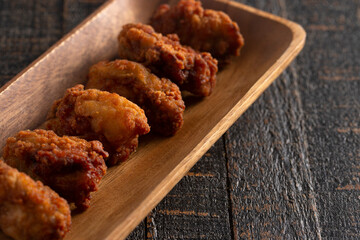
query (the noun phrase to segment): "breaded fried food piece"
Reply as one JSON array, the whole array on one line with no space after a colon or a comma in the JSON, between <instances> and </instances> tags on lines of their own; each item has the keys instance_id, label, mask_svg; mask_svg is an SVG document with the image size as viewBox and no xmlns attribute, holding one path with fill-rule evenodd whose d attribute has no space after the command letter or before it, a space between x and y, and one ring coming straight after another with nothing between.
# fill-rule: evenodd
<instances>
[{"instance_id":1,"label":"breaded fried food piece","mask_svg":"<svg viewBox=\"0 0 360 240\"><path fill-rule=\"evenodd\" d=\"M7 165L0 158L0 228L5 234L17 240L31 239L34 240L51 240L62 239L70 229L71 221L70 208L67 202L56 193L48 187L43 185L40 181L35 181L25 174Z\"/></svg>"},{"instance_id":2,"label":"breaded fried food piece","mask_svg":"<svg viewBox=\"0 0 360 240\"><path fill-rule=\"evenodd\" d=\"M168 79L164 78L160 79L141 64L126 60L117 60L113 61L102 61L92 66L89 71L88 78L88 82L85 88L93 88L117 93L140 106L145 112L152 130L166 136L174 135L180 129L183 124L183 114L185 107L180 91L177 85L173 83Z\"/></svg>"},{"instance_id":3,"label":"breaded fried food piece","mask_svg":"<svg viewBox=\"0 0 360 240\"><path fill-rule=\"evenodd\" d=\"M138 137L149 132L150 128L143 110L135 104L115 93L111 93L94 89L84 90L84 85L77 85L67 90L63 98L55 102L48 116L48 120L45 124L45 128L53 131L61 136L65 135L76 136L89 140L98 140L102 142L105 150L110 153L110 157L106 161L108 166L114 165L126 160L131 153L135 151L138 145Z\"/></svg>"},{"instance_id":4,"label":"breaded fried food piece","mask_svg":"<svg viewBox=\"0 0 360 240\"><path fill-rule=\"evenodd\" d=\"M142 24L126 24L123 28L118 37L119 47L119 57L142 63L158 76L168 78L179 86L181 90L186 90L196 95L203 96L209 96L214 88L216 82L217 64L217 60L213 58L209 53L202 52L198 52L189 47L180 45L177 35L169 35L166 37L155 32L151 26Z\"/></svg>"},{"instance_id":5,"label":"breaded fried food piece","mask_svg":"<svg viewBox=\"0 0 360 240\"><path fill-rule=\"evenodd\" d=\"M16 168L21 171L26 173L34 179L39 180L54 190L63 197L70 203L74 203L81 210L86 210L89 206L91 197L90 193L97 190L99 182L105 174L107 168L103 159L109 155L103 149L102 144L98 141L86 142L88 141L75 137L59 137L52 131L41 130L27 131L21 131L13 137L8 138L3 151L3 157L5 162L9 165Z\"/></svg>"},{"instance_id":6,"label":"breaded fried food piece","mask_svg":"<svg viewBox=\"0 0 360 240\"><path fill-rule=\"evenodd\" d=\"M179 37L181 43L190 46L196 50L201 51L210 52L212 56L220 60L228 58L230 56L237 56L240 54L240 50L244 44L244 40L242 35L236 22L233 22L227 14L221 11L216 11L208 9L203 9L200 1L190 0L180 0L176 6L171 7L167 4L161 5L155 12L151 19L151 24L157 32L164 34L169 34L176 33Z\"/></svg>"}]
</instances>

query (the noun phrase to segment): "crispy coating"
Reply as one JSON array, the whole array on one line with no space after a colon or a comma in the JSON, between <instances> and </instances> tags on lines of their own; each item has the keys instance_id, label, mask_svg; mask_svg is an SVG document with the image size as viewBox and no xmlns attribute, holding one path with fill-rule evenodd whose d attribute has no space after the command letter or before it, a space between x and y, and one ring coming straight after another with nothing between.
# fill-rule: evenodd
<instances>
[{"instance_id":1,"label":"crispy coating","mask_svg":"<svg viewBox=\"0 0 360 240\"><path fill-rule=\"evenodd\" d=\"M142 65L138 63L126 60L116 60L114 61L102 61L92 66L89 71L88 78L89 80L85 88L93 88L117 93L140 106L145 112L152 130L166 136L173 135L180 129L183 124L183 114L185 107L180 91L176 84L165 78L160 79Z\"/></svg>"},{"instance_id":2,"label":"crispy coating","mask_svg":"<svg viewBox=\"0 0 360 240\"><path fill-rule=\"evenodd\" d=\"M17 240L29 239L36 240L51 240L62 239L69 230L71 223L70 207L67 202L56 193L48 187L43 185L40 181L35 182L30 177L7 165L0 158L0 227L5 234Z\"/></svg>"},{"instance_id":3,"label":"crispy coating","mask_svg":"<svg viewBox=\"0 0 360 240\"><path fill-rule=\"evenodd\" d=\"M131 153L135 151L138 145L138 137L149 132L150 128L143 110L135 104L115 93L111 93L94 89L84 90L84 85L78 85L67 90L63 98L55 102L48 116L48 120L45 124L45 128L52 130L60 136L64 135L77 136L89 140L100 140L103 144L105 150L109 152L111 156L107 159L106 163L111 166L126 160Z\"/></svg>"},{"instance_id":4,"label":"crispy coating","mask_svg":"<svg viewBox=\"0 0 360 240\"><path fill-rule=\"evenodd\" d=\"M176 6L171 7L167 4L161 5L155 12L151 19L151 24L157 32L164 34L176 33L179 37L182 44L188 45L199 51L211 52L212 56L218 59L225 59L232 55L237 56L240 54L240 49L244 44L244 40L239 30L237 23L233 22L228 15L221 11L216 11L208 9L203 9L200 1L190 0L180 0Z\"/></svg>"},{"instance_id":5,"label":"crispy coating","mask_svg":"<svg viewBox=\"0 0 360 240\"><path fill-rule=\"evenodd\" d=\"M89 207L91 197L90 193L97 190L99 182L106 172L106 166L103 158L108 156L108 153L103 150L102 144L98 141L86 142L88 141L75 137L59 137L52 131L40 130L28 131L21 131L13 137L8 138L3 153L4 161L11 166L16 168L26 173L33 178L40 181L49 186L63 197L70 203L74 202L78 209L84 210Z\"/></svg>"},{"instance_id":6,"label":"crispy coating","mask_svg":"<svg viewBox=\"0 0 360 240\"><path fill-rule=\"evenodd\" d=\"M209 96L214 88L216 82L217 64L217 60L213 58L210 54L204 52L200 53L187 46L182 46L179 41L177 35L169 35L166 37L155 32L151 26L142 24L126 24L123 28L118 37L119 47L119 57L142 63L158 76L164 77L168 78L179 86L181 90L186 90L196 95L203 96Z\"/></svg>"}]
</instances>

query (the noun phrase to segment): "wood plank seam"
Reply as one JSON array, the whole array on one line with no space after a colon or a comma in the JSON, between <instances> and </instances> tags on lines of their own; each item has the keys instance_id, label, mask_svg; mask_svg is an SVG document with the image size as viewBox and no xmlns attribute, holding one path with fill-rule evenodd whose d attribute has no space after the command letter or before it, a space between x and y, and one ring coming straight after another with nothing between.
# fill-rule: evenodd
<instances>
[{"instance_id":1,"label":"wood plank seam","mask_svg":"<svg viewBox=\"0 0 360 240\"><path fill-rule=\"evenodd\" d=\"M289 66L289 70L294 77L293 79L295 87L294 89L295 97L296 101L297 99L299 117L300 129L301 129L300 134L302 138L302 158L305 164L308 176L310 189L310 199L314 216L316 228L316 233L318 238L322 240L321 234L321 230L319 218L317 209L316 196L314 189L314 183L310 167L308 149L308 143L307 136L305 132L305 125L304 112L301 95L299 89L299 78L296 69L296 60Z\"/></svg>"},{"instance_id":2,"label":"wood plank seam","mask_svg":"<svg viewBox=\"0 0 360 240\"><path fill-rule=\"evenodd\" d=\"M228 135L228 131L226 131L226 133L222 136L226 162L226 182L227 186L228 202L228 206L229 222L231 230L231 238L234 239L237 234L235 234L235 228L234 224L233 213L232 208L233 210L233 204L231 200L231 186L229 174L230 173L229 168L229 160L228 151L226 151L226 141L225 136Z\"/></svg>"},{"instance_id":3,"label":"wood plank seam","mask_svg":"<svg viewBox=\"0 0 360 240\"><path fill-rule=\"evenodd\" d=\"M291 166L291 175L292 175L289 179L295 189L297 184L303 182L302 180L298 180L301 174L305 175L304 179L306 184L309 189L305 191L309 200L313 199L314 194L312 180L310 177L310 172L309 165L305 163L307 160L306 145L303 132L301 127L297 126L292 130L298 131L299 137L299 145L300 155L298 161L294 161L294 159L290 158L287 159ZM294 106L290 106L290 113L288 118L295 117L295 124L303 122L300 115L301 111L299 104L301 100L295 96L296 109L294 109ZM280 137L282 141L283 150L285 155L289 155L288 149L286 148L287 142L286 144L287 139L284 131L280 131ZM284 112L276 116L280 118L278 122L281 128L285 129L287 127L280 125L285 123L283 117L288 114ZM312 210L315 218L314 220L315 224L315 227L320 225L316 225L317 220L316 217L316 207L311 200L310 210ZM290 77L287 71L283 74L283 78L280 79L280 85L284 81L291 81ZM300 226L303 228L303 232L306 232L306 227L302 221ZM292 83L295 84L296 82L296 76L297 75L293 75L294 82ZM282 89L275 88L275 93L278 93L277 90L281 91ZM274 108L276 108L276 102L273 102ZM300 168L302 164L303 169L297 169L299 166ZM296 86L293 92L297 92ZM315 232L319 233L319 228ZM319 234L318 236L321 240L321 235ZM285 91L288 89L285 85ZM295 71L290 74L297 73ZM291 115L299 114L295 116L291 116ZM280 95L279 93L275 95ZM282 111L282 109L279 110Z\"/></svg>"},{"instance_id":4,"label":"wood plank seam","mask_svg":"<svg viewBox=\"0 0 360 240\"><path fill-rule=\"evenodd\" d=\"M313 184L313 179L310 167L308 155L308 143L305 131L305 126L304 111L298 84L299 79L296 68L297 59L289 66L289 70L294 77L293 79L295 87L294 89L295 97L296 101L297 99L299 118L300 126L301 132L300 130L300 135L303 139L303 144L301 145L302 149L302 158L305 164L308 176L309 181L310 191L309 199L310 199L314 216L316 230L316 234L319 239L321 239L321 230L318 213L317 208L316 199ZM288 13L286 4L284 0L278 0L280 6L281 16L288 19Z\"/></svg>"}]
</instances>

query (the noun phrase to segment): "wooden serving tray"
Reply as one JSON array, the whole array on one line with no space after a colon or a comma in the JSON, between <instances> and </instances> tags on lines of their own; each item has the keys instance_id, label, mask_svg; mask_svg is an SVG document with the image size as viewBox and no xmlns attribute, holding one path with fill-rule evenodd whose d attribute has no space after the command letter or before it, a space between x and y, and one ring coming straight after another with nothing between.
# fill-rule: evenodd
<instances>
[{"instance_id":1,"label":"wooden serving tray","mask_svg":"<svg viewBox=\"0 0 360 240\"><path fill-rule=\"evenodd\" d=\"M122 165L110 168L100 185L99 191L93 194L90 208L82 214L73 214L72 229L65 239L124 239L190 169L211 146L257 98L288 65L303 48L306 35L302 27L295 23L241 4L224 0L203 0L204 7L227 12L234 21L238 22L246 43L240 57L233 59L232 63L217 75L217 87L211 96L203 99L188 96L185 100L186 106L184 127L174 137L164 138L150 134L141 138L138 150L129 160ZM1 89L0 96L0 125L1 131L0 146L3 146L7 138L20 130L36 128L42 123L54 100L62 96L66 88L86 81L86 74L91 65L101 60L116 58L117 48L116 38L123 24L134 22L147 23L155 8L166 1L156 0L111 0L105 4Z\"/></svg>"}]
</instances>

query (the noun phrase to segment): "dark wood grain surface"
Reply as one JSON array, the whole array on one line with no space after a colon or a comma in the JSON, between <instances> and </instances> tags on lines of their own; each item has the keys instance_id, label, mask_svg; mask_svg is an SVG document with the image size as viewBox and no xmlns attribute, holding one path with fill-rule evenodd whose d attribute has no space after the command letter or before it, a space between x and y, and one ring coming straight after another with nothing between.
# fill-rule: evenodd
<instances>
[{"instance_id":1,"label":"dark wood grain surface","mask_svg":"<svg viewBox=\"0 0 360 240\"><path fill-rule=\"evenodd\" d=\"M360 239L360 45L360 0L242 0L241 2L300 23L306 29L308 36L304 50L290 66L239 119L132 233L127 239L295 239ZM17 74L104 2L104 0L0 0L0 85L4 84Z\"/></svg>"}]
</instances>

